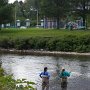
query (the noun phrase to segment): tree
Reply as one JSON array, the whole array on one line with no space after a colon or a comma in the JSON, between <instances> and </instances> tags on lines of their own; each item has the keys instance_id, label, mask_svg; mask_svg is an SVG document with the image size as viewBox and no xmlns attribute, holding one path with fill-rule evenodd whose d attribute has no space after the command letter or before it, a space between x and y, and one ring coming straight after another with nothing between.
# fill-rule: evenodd
<instances>
[{"instance_id":1,"label":"tree","mask_svg":"<svg viewBox=\"0 0 90 90\"><path fill-rule=\"evenodd\" d=\"M25 0L24 4L25 2L25 7L29 9L30 9L31 6L36 9L40 9L39 8L40 3L39 0Z\"/></svg>"},{"instance_id":2,"label":"tree","mask_svg":"<svg viewBox=\"0 0 90 90\"><path fill-rule=\"evenodd\" d=\"M12 4L8 4L8 1L6 0L0 0L0 2L3 2L1 3L0 4L0 27L1 29L1 24L3 24L10 23L13 19L13 12L12 14L13 10L13 5Z\"/></svg>"},{"instance_id":3,"label":"tree","mask_svg":"<svg viewBox=\"0 0 90 90\"><path fill-rule=\"evenodd\" d=\"M60 26L59 23L61 18L66 16L69 11L70 7L70 5L69 0L40 0L41 4L41 10L42 14L46 16L47 17L55 18L57 21L57 29L61 28L58 26Z\"/></svg>"},{"instance_id":4,"label":"tree","mask_svg":"<svg viewBox=\"0 0 90 90\"><path fill-rule=\"evenodd\" d=\"M83 19L83 27L86 27L87 15L89 12L90 14L90 0L71 0L72 6L73 4L73 9L71 10L75 11L75 12L77 15L82 17Z\"/></svg>"},{"instance_id":5,"label":"tree","mask_svg":"<svg viewBox=\"0 0 90 90\"><path fill-rule=\"evenodd\" d=\"M29 14L31 14L31 10L30 11L31 8L39 10L40 6L40 4L39 0L26 0L24 3L24 7L27 12L30 12Z\"/></svg>"},{"instance_id":6,"label":"tree","mask_svg":"<svg viewBox=\"0 0 90 90\"><path fill-rule=\"evenodd\" d=\"M39 0L25 0L25 2L23 4L23 10L26 12L22 12L25 14L22 14L31 20L31 26L35 26L37 24L36 20L37 16L38 13L39 15L38 15L40 19L40 15L39 12L40 14L40 10L39 7L40 9L40 4ZM38 21L39 21L39 20L38 19Z\"/></svg>"}]
</instances>

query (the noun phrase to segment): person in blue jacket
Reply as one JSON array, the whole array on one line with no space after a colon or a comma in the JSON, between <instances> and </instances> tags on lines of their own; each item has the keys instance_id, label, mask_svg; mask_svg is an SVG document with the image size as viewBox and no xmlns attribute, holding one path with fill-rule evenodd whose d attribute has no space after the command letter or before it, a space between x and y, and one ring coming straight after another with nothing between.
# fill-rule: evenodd
<instances>
[{"instance_id":1,"label":"person in blue jacket","mask_svg":"<svg viewBox=\"0 0 90 90\"><path fill-rule=\"evenodd\" d=\"M61 79L61 88L66 88L67 86L67 77L70 77L70 73L72 72L68 72L64 70L66 69L62 69L61 74L60 72L59 76Z\"/></svg>"},{"instance_id":2,"label":"person in blue jacket","mask_svg":"<svg viewBox=\"0 0 90 90\"><path fill-rule=\"evenodd\" d=\"M44 71L39 74L41 75L39 75L42 79L42 90L49 90L49 81L50 75L48 71L47 72L48 68L46 67L44 67Z\"/></svg>"}]
</instances>

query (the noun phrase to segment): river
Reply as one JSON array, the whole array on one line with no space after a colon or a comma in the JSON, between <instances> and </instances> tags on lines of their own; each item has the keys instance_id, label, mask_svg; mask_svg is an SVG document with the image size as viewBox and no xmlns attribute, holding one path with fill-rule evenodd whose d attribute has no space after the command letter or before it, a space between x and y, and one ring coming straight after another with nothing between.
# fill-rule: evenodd
<instances>
[{"instance_id":1,"label":"river","mask_svg":"<svg viewBox=\"0 0 90 90\"><path fill-rule=\"evenodd\" d=\"M0 54L0 61L2 62L2 66L7 74L13 74L13 77L16 79L20 79L24 78L28 80L29 81L33 81L38 84L36 86L37 90L41 90L41 78L39 76L40 72L44 70L43 69L44 67L48 67L48 71L49 71L51 76L50 81L50 90L62 90L60 86L60 80L58 76L56 75L56 71L59 70L61 70L61 68L65 68L66 70L71 72L71 76L68 79L68 85L67 89L64 90L90 90L90 57L80 56L82 57L78 56L64 56L66 55L58 57L50 56L37 56L25 55L9 54Z\"/></svg>"}]
</instances>

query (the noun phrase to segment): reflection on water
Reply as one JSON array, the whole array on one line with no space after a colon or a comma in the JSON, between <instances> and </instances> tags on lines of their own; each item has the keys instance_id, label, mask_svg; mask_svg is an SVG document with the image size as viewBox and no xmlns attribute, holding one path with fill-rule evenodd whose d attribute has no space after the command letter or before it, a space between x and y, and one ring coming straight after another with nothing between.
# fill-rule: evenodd
<instances>
[{"instance_id":1,"label":"reflection on water","mask_svg":"<svg viewBox=\"0 0 90 90\"><path fill-rule=\"evenodd\" d=\"M68 86L67 90L89 90L90 88L90 84L89 86L90 80L90 64L89 57L67 57L63 56L63 57L41 56L33 56L27 55L23 56L17 55L0 55L0 59L2 62L2 66L8 75L9 74L13 74L14 78L16 79L20 78L18 79L24 78L28 80L33 81L37 83L38 90L42 90L40 89L41 83L41 78L39 77L39 73L44 70L42 69L47 66L49 70L47 70L51 73L50 84L50 90L61 90L60 87L60 80L57 74L55 73L61 70L63 68L67 69L66 70L71 72L71 76L68 80Z\"/></svg>"}]
</instances>

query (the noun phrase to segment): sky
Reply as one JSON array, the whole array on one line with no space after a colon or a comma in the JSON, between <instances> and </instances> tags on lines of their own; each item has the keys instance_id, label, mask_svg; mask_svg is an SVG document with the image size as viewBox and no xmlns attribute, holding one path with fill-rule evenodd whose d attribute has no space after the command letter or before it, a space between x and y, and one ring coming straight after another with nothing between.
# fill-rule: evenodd
<instances>
[{"instance_id":1,"label":"sky","mask_svg":"<svg viewBox=\"0 0 90 90\"><path fill-rule=\"evenodd\" d=\"M9 0L9 3L12 3L16 0ZM23 0L17 0L20 1L25 1Z\"/></svg>"}]
</instances>

